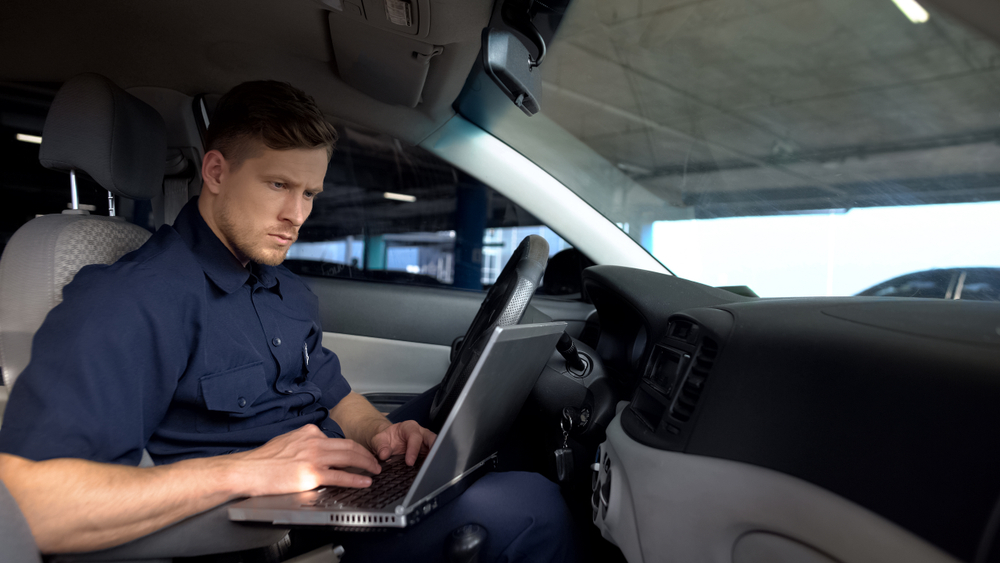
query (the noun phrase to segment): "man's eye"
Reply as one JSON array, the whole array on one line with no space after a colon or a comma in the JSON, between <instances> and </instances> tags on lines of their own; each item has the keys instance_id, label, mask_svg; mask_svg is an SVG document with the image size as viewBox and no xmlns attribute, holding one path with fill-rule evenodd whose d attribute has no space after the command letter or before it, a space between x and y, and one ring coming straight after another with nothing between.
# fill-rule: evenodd
<instances>
[{"instance_id":1,"label":"man's eye","mask_svg":"<svg viewBox=\"0 0 1000 563\"><path fill-rule=\"evenodd\" d=\"M285 183L279 182L271 182L272 186L278 189L283 189L286 185Z\"/></svg>"},{"instance_id":2,"label":"man's eye","mask_svg":"<svg viewBox=\"0 0 1000 563\"><path fill-rule=\"evenodd\" d=\"M317 194L317 192L306 191L305 193L304 191L304 196L308 199L314 199Z\"/></svg>"}]
</instances>

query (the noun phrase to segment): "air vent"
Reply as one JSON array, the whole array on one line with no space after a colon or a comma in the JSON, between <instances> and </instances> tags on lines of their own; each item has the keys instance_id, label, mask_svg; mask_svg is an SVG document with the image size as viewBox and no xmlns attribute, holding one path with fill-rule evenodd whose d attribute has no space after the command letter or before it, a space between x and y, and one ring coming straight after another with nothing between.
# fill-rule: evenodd
<instances>
[{"instance_id":1,"label":"air vent","mask_svg":"<svg viewBox=\"0 0 1000 563\"><path fill-rule=\"evenodd\" d=\"M718 353L718 345L710 339L704 338L692 361L690 370L671 409L671 416L678 421L687 423L693 415L695 408L703 390L713 363Z\"/></svg>"},{"instance_id":2,"label":"air vent","mask_svg":"<svg viewBox=\"0 0 1000 563\"><path fill-rule=\"evenodd\" d=\"M682 351L664 346L656 345L653 351L645 379L648 384L665 397L669 397L683 369L683 365L690 357Z\"/></svg>"},{"instance_id":3,"label":"air vent","mask_svg":"<svg viewBox=\"0 0 1000 563\"><path fill-rule=\"evenodd\" d=\"M397 519L393 516L379 516L367 514L349 513L336 513L330 515L330 521L332 522L350 525L351 524L359 525L385 523L395 523Z\"/></svg>"},{"instance_id":4,"label":"air vent","mask_svg":"<svg viewBox=\"0 0 1000 563\"><path fill-rule=\"evenodd\" d=\"M696 327L693 323L683 320L674 320L669 323L668 328L668 336L682 341L691 342L696 335Z\"/></svg>"}]
</instances>

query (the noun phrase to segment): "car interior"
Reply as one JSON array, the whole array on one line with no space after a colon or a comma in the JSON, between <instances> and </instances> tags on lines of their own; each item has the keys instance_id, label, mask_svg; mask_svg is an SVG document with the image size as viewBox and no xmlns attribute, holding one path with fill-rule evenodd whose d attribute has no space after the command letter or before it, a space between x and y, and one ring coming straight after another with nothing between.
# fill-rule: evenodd
<instances>
[{"instance_id":1,"label":"car interior","mask_svg":"<svg viewBox=\"0 0 1000 563\"><path fill-rule=\"evenodd\" d=\"M822 26L802 28L802 13L848 14L844 21L862 21L868 9L861 0L614 0L321 0L140 3L15 0L0 5L0 145L3 149L0 281L0 413L30 357L32 336L82 265L110 263L139 246L200 191L204 135L219 97L241 81L284 80L312 95L340 135L320 196L284 266L302 277L320 300L324 346L337 353L351 387L386 413L450 377L468 352L467 336L482 333L480 314L525 297L504 283L503 269L525 237L547 240L547 266L519 323L562 321L568 326L498 453L498 469L535 471L558 483L574 518L581 553L591 561L829 562L899 561L983 563L1000 560L1000 309L995 240L970 243L991 249L992 263L929 271L946 296L923 294L903 271L871 281L844 295L758 296L753 287L691 280L646 243L656 226L638 227L641 216L663 221L805 214L820 210L1000 201L1000 184L991 181L1000 123L940 116L954 99L939 101L937 119L960 128L922 142L886 141L880 149L800 148L766 139L763 154L735 137L746 126L686 131L659 115L693 109L642 99L639 78L682 97L691 95L642 70L638 59L614 68L635 98L624 98L569 54L588 47L606 57L627 47L667 49L682 37L686 62L713 93L719 116L732 70L710 71L729 21L751 28L754 16L784 23L781 33L819 38ZM976 61L946 76L952 83L986 75L974 98L998 121L1000 8L974 0L921 2L932 21L914 28L885 0L885 18L871 33L899 41L937 24L938 41ZM94 553L46 555L50 561L168 561L256 550L283 541L290 529L230 523L222 506L121 546ZM15 561L39 560L17 507L0 486L0 538ZM902 169L936 170L935 183L899 180ZM766 101L778 130L782 111L799 112L790 101ZM946 78L908 75L907 87L928 88ZM906 119L908 130L932 131L938 122ZM758 74L769 67L741 54L739 62ZM750 253L750 241L726 240L727 247ZM670 239L679 255L698 240ZM859 56L842 37L837 57ZM971 171L947 168L976 155ZM807 78L818 85L828 69L819 66ZM705 30L689 38L684 30L701 23ZM808 93L813 105L835 96ZM844 127L861 130L869 115ZM835 115L817 129L837 128Z\"/></svg>"}]
</instances>

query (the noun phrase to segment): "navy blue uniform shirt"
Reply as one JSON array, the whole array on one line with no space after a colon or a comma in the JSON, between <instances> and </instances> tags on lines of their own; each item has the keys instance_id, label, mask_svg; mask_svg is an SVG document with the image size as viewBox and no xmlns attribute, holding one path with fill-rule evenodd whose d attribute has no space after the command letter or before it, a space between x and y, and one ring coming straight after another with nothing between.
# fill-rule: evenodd
<instances>
[{"instance_id":1,"label":"navy blue uniform shirt","mask_svg":"<svg viewBox=\"0 0 1000 563\"><path fill-rule=\"evenodd\" d=\"M255 448L273 437L314 422L330 437L344 437L327 412L351 391L335 354L323 348L317 298L299 278L284 268L253 264L245 269L204 222L193 199L182 211L172 227L162 226L145 245L111 265L86 266L64 290L64 301L52 310L34 337L31 362L14 385L0 431L0 451L35 460L68 457L136 465L145 447L158 464Z\"/></svg>"}]
</instances>

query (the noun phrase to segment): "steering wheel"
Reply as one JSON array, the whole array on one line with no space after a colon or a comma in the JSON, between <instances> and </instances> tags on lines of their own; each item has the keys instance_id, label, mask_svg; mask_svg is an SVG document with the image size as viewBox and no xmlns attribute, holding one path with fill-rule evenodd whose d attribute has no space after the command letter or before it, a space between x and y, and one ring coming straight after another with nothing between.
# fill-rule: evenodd
<instances>
[{"instance_id":1,"label":"steering wheel","mask_svg":"<svg viewBox=\"0 0 1000 563\"><path fill-rule=\"evenodd\" d=\"M446 374L436 393L430 409L429 428L434 431L439 431L453 407L493 331L497 327L515 325L521 321L529 302L543 275L548 259L548 242L540 236L530 234L519 245L501 272L496 282L489 290L462 342L454 361L450 365Z\"/></svg>"}]
</instances>

